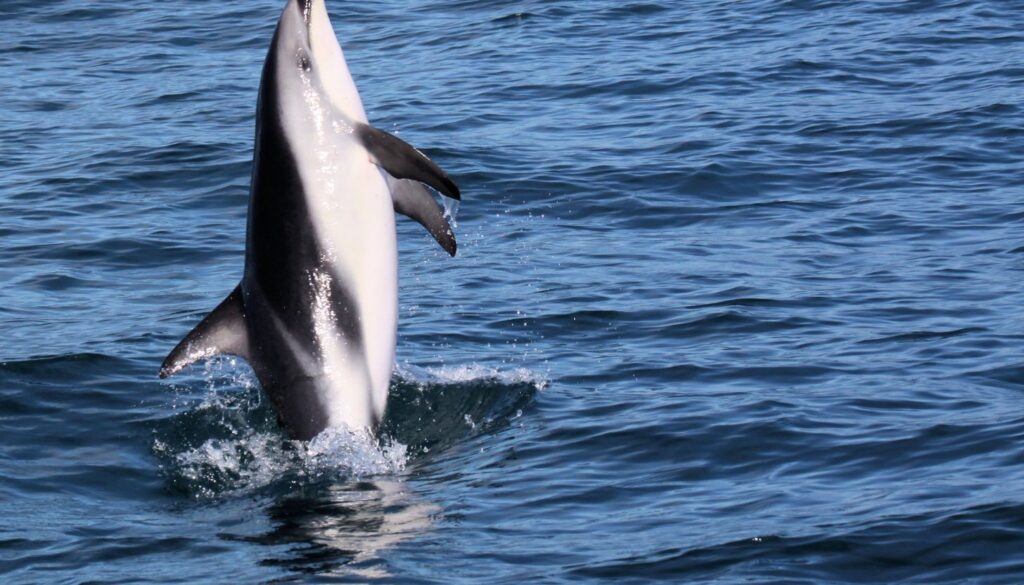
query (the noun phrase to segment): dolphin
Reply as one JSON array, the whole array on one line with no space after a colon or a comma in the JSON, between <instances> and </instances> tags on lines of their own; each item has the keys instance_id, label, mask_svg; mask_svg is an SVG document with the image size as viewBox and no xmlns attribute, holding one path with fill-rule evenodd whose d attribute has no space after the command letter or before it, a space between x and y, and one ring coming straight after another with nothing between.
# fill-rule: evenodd
<instances>
[{"instance_id":1,"label":"dolphin","mask_svg":"<svg viewBox=\"0 0 1024 585\"><path fill-rule=\"evenodd\" d=\"M256 129L248 214L244 272L240 284L171 351L159 370L163 379L193 363L222 353L241 357L251 365L284 428L293 439L309 440L325 429L338 427L375 432L384 413L394 363L398 313L396 211L419 222L452 257L457 247L452 229L428 187L452 199L461 199L458 187L431 159L399 138L370 125L328 15L324 0L288 0L279 21L263 67L256 111Z\"/></svg>"}]
</instances>

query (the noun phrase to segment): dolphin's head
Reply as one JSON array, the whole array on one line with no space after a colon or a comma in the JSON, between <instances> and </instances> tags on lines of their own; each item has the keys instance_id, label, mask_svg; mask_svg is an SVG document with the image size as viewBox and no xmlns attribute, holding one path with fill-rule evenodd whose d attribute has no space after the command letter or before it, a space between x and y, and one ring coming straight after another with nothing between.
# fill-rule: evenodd
<instances>
[{"instance_id":1,"label":"dolphin's head","mask_svg":"<svg viewBox=\"0 0 1024 585\"><path fill-rule=\"evenodd\" d=\"M351 121L366 122L365 114L329 17L324 0L288 0L280 19L273 49L276 55L278 79L283 81L299 79L310 81L323 92L338 111Z\"/></svg>"}]
</instances>

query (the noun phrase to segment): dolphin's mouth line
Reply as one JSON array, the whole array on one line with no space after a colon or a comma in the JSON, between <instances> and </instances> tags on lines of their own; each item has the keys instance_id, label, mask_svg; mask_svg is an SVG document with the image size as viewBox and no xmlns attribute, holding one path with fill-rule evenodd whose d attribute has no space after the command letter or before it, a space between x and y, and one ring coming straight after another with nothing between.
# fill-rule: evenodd
<instances>
[{"instance_id":1,"label":"dolphin's mouth line","mask_svg":"<svg viewBox=\"0 0 1024 585\"><path fill-rule=\"evenodd\" d=\"M297 0L294 7L300 12L300 17L304 25L305 39L305 47L299 50L297 57L298 64L301 69L308 72L311 68L309 56L312 52L312 39L313 35L312 26L312 12L313 0Z\"/></svg>"},{"instance_id":2,"label":"dolphin's mouth line","mask_svg":"<svg viewBox=\"0 0 1024 585\"><path fill-rule=\"evenodd\" d=\"M313 0L298 0L297 5L300 11L307 30L307 34L311 33L312 8Z\"/></svg>"}]
</instances>

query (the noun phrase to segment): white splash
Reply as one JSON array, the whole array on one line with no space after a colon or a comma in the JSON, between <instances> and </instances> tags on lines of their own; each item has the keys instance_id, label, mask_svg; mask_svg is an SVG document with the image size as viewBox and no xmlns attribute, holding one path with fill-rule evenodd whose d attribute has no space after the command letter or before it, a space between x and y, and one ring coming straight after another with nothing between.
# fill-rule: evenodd
<instances>
[{"instance_id":1,"label":"white splash","mask_svg":"<svg viewBox=\"0 0 1024 585\"><path fill-rule=\"evenodd\" d=\"M228 492L242 492L254 490L268 485L280 476L281 471L289 467L289 456L282 441L272 433L251 433L236 439L212 439L195 448L179 453L175 457L176 472L197 487L196 495L200 497L213 497L217 492L210 483L211 474L230 477L233 488Z\"/></svg>"},{"instance_id":2,"label":"white splash","mask_svg":"<svg viewBox=\"0 0 1024 585\"><path fill-rule=\"evenodd\" d=\"M309 442L287 440L280 432L250 428L251 417L245 413L261 408L262 394L252 373L246 369L236 369L242 362L234 358L219 358L206 363L206 376L208 389L200 404L186 405L191 410L210 410L221 413L224 425L230 428L232 437L211 438L196 446L183 449L155 440L152 449L169 463L174 474L186 480L196 498L209 498L232 494L246 494L275 483L285 476L296 479L335 475L348 478L374 480L400 475L407 467L409 456L407 446L397 442L381 442L364 429L340 425L326 430ZM549 382L546 376L525 368L502 369L478 364L470 364L423 368L407 364L396 368L395 374L407 380L420 383L456 384L493 379L504 384L530 384L538 390L546 388ZM463 421L472 428L489 421L475 420L467 413ZM220 391L230 387L247 389L244 393ZM512 418L522 417L521 409Z\"/></svg>"},{"instance_id":3,"label":"white splash","mask_svg":"<svg viewBox=\"0 0 1024 585\"><path fill-rule=\"evenodd\" d=\"M305 445L304 462L308 469L317 470L328 470L343 469L355 476L362 477L397 473L404 470L407 462L407 447L400 443L389 442L382 445L365 429L353 430L343 426L326 429Z\"/></svg>"},{"instance_id":4,"label":"white splash","mask_svg":"<svg viewBox=\"0 0 1024 585\"><path fill-rule=\"evenodd\" d=\"M288 440L276 433L251 431L228 439L210 439L196 447L174 454L173 458L175 473L192 484L196 497L206 498L224 494L248 493L272 484L283 476L315 477L327 474L335 474L358 479L395 475L404 471L407 463L407 447L400 443L391 442L381 445L368 433L361 430L353 431L346 428L327 429L308 443ZM166 454L172 448L161 441L155 441L153 447L158 454Z\"/></svg>"},{"instance_id":5,"label":"white splash","mask_svg":"<svg viewBox=\"0 0 1024 585\"><path fill-rule=\"evenodd\" d=\"M283 476L312 477L328 474L360 479L399 474L405 469L408 457L406 445L395 442L381 443L365 430L355 430L342 426L326 430L309 442L288 440L281 432L256 429L250 426L263 408L263 394L253 373L237 358L221 356L205 363L206 391L198 404L192 399L175 400L173 407L195 413L204 412L218 419L216 426L231 433L228 437L211 438L194 447L170 444L158 438L153 441L153 452L166 461L173 473L186 481L196 498L209 498L224 494L248 493L272 484Z\"/></svg>"},{"instance_id":6,"label":"white splash","mask_svg":"<svg viewBox=\"0 0 1024 585\"><path fill-rule=\"evenodd\" d=\"M547 387L549 380L544 376L526 368L515 368L508 370L500 370L496 368L477 364L466 364L468 365L432 367L424 370L430 377L440 382L455 383L470 382L480 380L496 380L508 384L517 384L526 383L534 385L539 391Z\"/></svg>"},{"instance_id":7,"label":"white splash","mask_svg":"<svg viewBox=\"0 0 1024 585\"><path fill-rule=\"evenodd\" d=\"M447 197L441 197L442 201L444 216L448 219L452 229L458 229L457 219L457 215L461 201Z\"/></svg>"}]
</instances>

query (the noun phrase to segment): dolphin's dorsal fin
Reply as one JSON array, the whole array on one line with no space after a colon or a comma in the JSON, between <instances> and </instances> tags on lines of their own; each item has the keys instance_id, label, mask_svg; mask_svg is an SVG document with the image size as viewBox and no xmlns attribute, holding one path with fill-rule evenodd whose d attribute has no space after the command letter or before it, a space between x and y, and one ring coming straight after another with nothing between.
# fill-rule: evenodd
<instances>
[{"instance_id":1,"label":"dolphin's dorsal fin","mask_svg":"<svg viewBox=\"0 0 1024 585\"><path fill-rule=\"evenodd\" d=\"M162 364L159 375L163 378L173 375L194 362L221 354L231 354L249 360L250 353L249 348L248 331L245 321L241 290L239 285L173 349Z\"/></svg>"},{"instance_id":2,"label":"dolphin's dorsal fin","mask_svg":"<svg viewBox=\"0 0 1024 585\"><path fill-rule=\"evenodd\" d=\"M435 239L451 256L455 256L457 248L456 240L452 229L436 201L427 188L418 182L386 176L393 202L394 210L415 220L425 227Z\"/></svg>"},{"instance_id":3,"label":"dolphin's dorsal fin","mask_svg":"<svg viewBox=\"0 0 1024 585\"><path fill-rule=\"evenodd\" d=\"M357 123L355 129L355 133L375 163L393 177L400 179L407 179L421 182L435 189L444 195L459 201L460 195L458 187L436 164L420 151L399 138L386 132L365 124Z\"/></svg>"}]
</instances>

